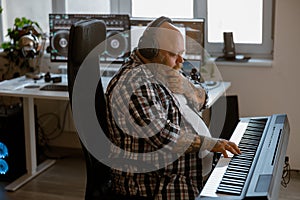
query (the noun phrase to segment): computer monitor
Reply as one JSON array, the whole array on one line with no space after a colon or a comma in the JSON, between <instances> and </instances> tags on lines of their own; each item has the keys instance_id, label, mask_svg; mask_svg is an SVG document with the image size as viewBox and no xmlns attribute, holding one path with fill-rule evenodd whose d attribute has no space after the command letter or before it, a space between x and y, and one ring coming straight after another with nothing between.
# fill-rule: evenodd
<instances>
[{"instance_id":1,"label":"computer monitor","mask_svg":"<svg viewBox=\"0 0 300 200\"><path fill-rule=\"evenodd\" d=\"M185 40L185 50L184 58L193 63L199 63L200 65L203 60L204 48L204 29L205 25L204 23L204 19L189 19L182 18L178 19L172 19L174 25L178 27L184 36ZM155 18L135 18L130 18L131 28L131 50L137 47L139 39L143 32L147 26Z\"/></svg>"},{"instance_id":2,"label":"computer monitor","mask_svg":"<svg viewBox=\"0 0 300 200\"><path fill-rule=\"evenodd\" d=\"M69 32L71 25L78 21L88 19L99 19L104 21L106 25L107 32L106 37L106 48L104 53L100 55L101 62L122 62L130 51L130 37L129 33L130 29L130 20L128 15L116 14L49 14L50 42L50 56L51 62L67 62Z\"/></svg>"}]
</instances>

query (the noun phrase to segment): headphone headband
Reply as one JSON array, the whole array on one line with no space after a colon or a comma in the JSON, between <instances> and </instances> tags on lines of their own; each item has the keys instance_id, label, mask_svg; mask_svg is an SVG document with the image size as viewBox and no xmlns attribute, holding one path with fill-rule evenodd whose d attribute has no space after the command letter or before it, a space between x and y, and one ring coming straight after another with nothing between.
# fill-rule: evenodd
<instances>
[{"instance_id":1,"label":"headphone headband","mask_svg":"<svg viewBox=\"0 0 300 200\"><path fill-rule=\"evenodd\" d=\"M158 18L149 24L148 27L159 27L165 22L173 23L171 22L173 21L169 18L164 16L162 16Z\"/></svg>"},{"instance_id":2,"label":"headphone headband","mask_svg":"<svg viewBox=\"0 0 300 200\"><path fill-rule=\"evenodd\" d=\"M139 41L138 46L138 50L141 55L146 58L150 60L154 58L158 55L159 50L158 43L156 40L155 35L155 30L152 28L159 27L165 22L173 23L171 22L173 21L169 18L164 16L161 16L150 23L144 32L142 36Z\"/></svg>"}]
</instances>

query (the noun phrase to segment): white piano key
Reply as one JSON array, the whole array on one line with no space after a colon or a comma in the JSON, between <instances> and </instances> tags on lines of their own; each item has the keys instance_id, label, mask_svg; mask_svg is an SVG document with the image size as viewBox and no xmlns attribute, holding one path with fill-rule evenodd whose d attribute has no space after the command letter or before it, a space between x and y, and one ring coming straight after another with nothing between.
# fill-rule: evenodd
<instances>
[{"instance_id":1,"label":"white piano key","mask_svg":"<svg viewBox=\"0 0 300 200\"><path fill-rule=\"evenodd\" d=\"M237 144L238 145L248 125L249 121L250 120L242 119L238 124L235 129L235 130L232 135L230 139L230 141L231 141ZM227 153L229 157L233 157L234 154L230 153L232 152L227 151Z\"/></svg>"},{"instance_id":2,"label":"white piano key","mask_svg":"<svg viewBox=\"0 0 300 200\"><path fill-rule=\"evenodd\" d=\"M231 159L232 158L220 158L220 159L209 178L204 187L200 195L200 196L213 197L224 196L224 194L217 194L216 192L219 185Z\"/></svg>"}]
</instances>

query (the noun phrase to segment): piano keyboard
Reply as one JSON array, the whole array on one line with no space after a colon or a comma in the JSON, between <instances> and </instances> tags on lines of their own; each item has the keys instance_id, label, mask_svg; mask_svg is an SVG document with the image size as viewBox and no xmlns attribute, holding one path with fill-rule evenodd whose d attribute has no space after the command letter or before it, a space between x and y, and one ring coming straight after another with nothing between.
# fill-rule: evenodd
<instances>
[{"instance_id":1,"label":"piano keyboard","mask_svg":"<svg viewBox=\"0 0 300 200\"><path fill-rule=\"evenodd\" d=\"M229 163L225 173L217 189L217 193L221 193L235 195L240 195L244 186L255 156L258 147L268 118L264 118L260 119L250 119L246 129L239 143L239 147L243 154L233 156Z\"/></svg>"},{"instance_id":2,"label":"piano keyboard","mask_svg":"<svg viewBox=\"0 0 300 200\"><path fill-rule=\"evenodd\" d=\"M280 182L289 133L289 125L286 115L274 115L267 117L241 118L230 140L237 143L243 154L237 155L232 155L228 158L221 157L218 162L207 181L198 199L209 199L213 198L220 199L243 199L247 197L262 197L265 199L275 198Z\"/></svg>"}]
</instances>

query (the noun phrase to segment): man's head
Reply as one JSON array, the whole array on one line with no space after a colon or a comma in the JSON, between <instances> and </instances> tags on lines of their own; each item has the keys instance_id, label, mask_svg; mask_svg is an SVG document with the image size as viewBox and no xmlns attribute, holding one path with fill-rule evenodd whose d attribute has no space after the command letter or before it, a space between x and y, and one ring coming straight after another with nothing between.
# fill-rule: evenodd
<instances>
[{"instance_id":1,"label":"man's head","mask_svg":"<svg viewBox=\"0 0 300 200\"><path fill-rule=\"evenodd\" d=\"M139 41L138 47L138 51L140 55L145 59L142 60L149 64L149 62L163 64L175 69L181 68L181 64L183 61L182 55L184 51L184 40L182 35L178 28L173 25L171 19L164 17L160 17L150 23L145 31Z\"/></svg>"}]
</instances>

